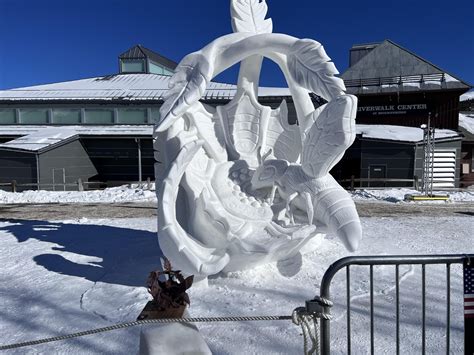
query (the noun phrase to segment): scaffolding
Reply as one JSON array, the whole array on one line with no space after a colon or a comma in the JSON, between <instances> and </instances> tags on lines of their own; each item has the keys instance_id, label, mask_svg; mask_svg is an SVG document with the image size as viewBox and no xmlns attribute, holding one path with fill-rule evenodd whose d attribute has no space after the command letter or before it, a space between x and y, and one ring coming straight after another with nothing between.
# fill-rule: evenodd
<instances>
[{"instance_id":1,"label":"scaffolding","mask_svg":"<svg viewBox=\"0 0 474 355\"><path fill-rule=\"evenodd\" d=\"M427 124L423 124L421 127L423 130L424 157L423 168L422 192L426 196L433 196L433 180L434 170L435 136L435 127L431 127L431 111L428 116L428 120Z\"/></svg>"}]
</instances>

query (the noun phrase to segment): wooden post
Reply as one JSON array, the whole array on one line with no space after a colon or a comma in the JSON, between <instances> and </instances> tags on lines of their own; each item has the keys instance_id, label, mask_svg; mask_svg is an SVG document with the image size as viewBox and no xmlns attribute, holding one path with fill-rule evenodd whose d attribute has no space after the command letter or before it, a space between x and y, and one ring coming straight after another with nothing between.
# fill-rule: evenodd
<instances>
[{"instance_id":1,"label":"wooden post","mask_svg":"<svg viewBox=\"0 0 474 355\"><path fill-rule=\"evenodd\" d=\"M351 191L354 191L354 187L355 181L354 182L355 176L353 175L351 175Z\"/></svg>"},{"instance_id":2,"label":"wooden post","mask_svg":"<svg viewBox=\"0 0 474 355\"><path fill-rule=\"evenodd\" d=\"M150 177L148 177L147 180L147 189L150 190L151 190L151 186L152 186Z\"/></svg>"},{"instance_id":3,"label":"wooden post","mask_svg":"<svg viewBox=\"0 0 474 355\"><path fill-rule=\"evenodd\" d=\"M83 183L81 178L78 178L77 182L78 186L78 191L82 192L83 190L84 192L84 188Z\"/></svg>"},{"instance_id":4,"label":"wooden post","mask_svg":"<svg viewBox=\"0 0 474 355\"><path fill-rule=\"evenodd\" d=\"M16 193L17 191L17 182L16 180L12 180L11 185L11 189L13 193Z\"/></svg>"}]
</instances>

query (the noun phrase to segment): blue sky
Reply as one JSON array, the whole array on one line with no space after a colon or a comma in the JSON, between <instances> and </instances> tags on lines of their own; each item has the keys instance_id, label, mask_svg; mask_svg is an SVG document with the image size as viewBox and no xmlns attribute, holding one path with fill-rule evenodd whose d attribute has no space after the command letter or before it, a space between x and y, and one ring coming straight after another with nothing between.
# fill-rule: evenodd
<instances>
[{"instance_id":1,"label":"blue sky","mask_svg":"<svg viewBox=\"0 0 474 355\"><path fill-rule=\"evenodd\" d=\"M217 37L231 32L228 0L175 1L85 0L76 1L70 0L0 0L0 89L78 79L115 73L118 69L117 56L134 44L141 44L178 62L186 54L199 49ZM474 37L473 20L474 0L443 1L433 0L403 0L393 1L375 0L365 1L267 0L269 7L269 16L273 18L275 32L287 33L302 38L311 38L321 41L341 73L348 67L348 49L355 43L374 42L389 39L412 51L469 83L474 84ZM270 63L264 65L261 83L267 86L285 86L284 79L275 66ZM231 70L218 77L221 81L236 82L236 70Z\"/></svg>"}]
</instances>

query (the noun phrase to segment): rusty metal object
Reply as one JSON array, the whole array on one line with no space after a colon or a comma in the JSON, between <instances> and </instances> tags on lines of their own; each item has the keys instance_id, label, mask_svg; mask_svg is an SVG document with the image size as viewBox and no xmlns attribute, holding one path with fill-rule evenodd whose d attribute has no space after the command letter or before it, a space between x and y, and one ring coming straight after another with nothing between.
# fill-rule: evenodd
<instances>
[{"instance_id":1,"label":"rusty metal object","mask_svg":"<svg viewBox=\"0 0 474 355\"><path fill-rule=\"evenodd\" d=\"M193 282L194 276L184 278L180 270L173 271L169 259L165 259L163 263L163 271L156 270L151 272L148 278L147 283L148 292L152 295L153 300L149 301L137 319L139 320L148 319L175 318L182 318L186 307L190 305L190 300L186 290L190 288Z\"/></svg>"}]
</instances>

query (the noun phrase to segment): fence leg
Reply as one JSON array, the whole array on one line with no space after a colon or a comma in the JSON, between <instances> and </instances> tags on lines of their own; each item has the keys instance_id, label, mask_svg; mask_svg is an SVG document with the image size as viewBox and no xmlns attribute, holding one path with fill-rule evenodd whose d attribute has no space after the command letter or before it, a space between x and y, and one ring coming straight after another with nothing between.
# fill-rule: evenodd
<instances>
[{"instance_id":1,"label":"fence leg","mask_svg":"<svg viewBox=\"0 0 474 355\"><path fill-rule=\"evenodd\" d=\"M84 188L83 183L81 178L78 178L77 185L78 183L78 191L82 192L83 190L84 192Z\"/></svg>"},{"instance_id":2,"label":"fence leg","mask_svg":"<svg viewBox=\"0 0 474 355\"><path fill-rule=\"evenodd\" d=\"M354 175L351 175L351 191L354 191L355 177Z\"/></svg>"},{"instance_id":3,"label":"fence leg","mask_svg":"<svg viewBox=\"0 0 474 355\"><path fill-rule=\"evenodd\" d=\"M11 185L11 189L13 193L16 193L17 191L17 182L16 180L12 180Z\"/></svg>"},{"instance_id":4,"label":"fence leg","mask_svg":"<svg viewBox=\"0 0 474 355\"><path fill-rule=\"evenodd\" d=\"M418 191L419 191L419 180L418 176L415 175L414 178L414 189Z\"/></svg>"},{"instance_id":5,"label":"fence leg","mask_svg":"<svg viewBox=\"0 0 474 355\"><path fill-rule=\"evenodd\" d=\"M151 180L149 176L147 179L147 189L150 190L151 190Z\"/></svg>"}]
</instances>

